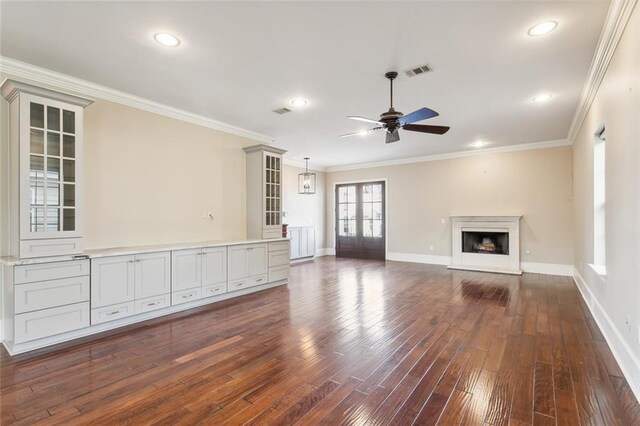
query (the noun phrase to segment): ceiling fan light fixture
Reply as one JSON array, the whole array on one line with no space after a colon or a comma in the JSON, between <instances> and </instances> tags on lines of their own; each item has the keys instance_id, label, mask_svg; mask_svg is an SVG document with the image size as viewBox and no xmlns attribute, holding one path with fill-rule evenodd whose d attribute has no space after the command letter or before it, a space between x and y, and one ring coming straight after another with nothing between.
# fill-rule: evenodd
<instances>
[{"instance_id":1,"label":"ceiling fan light fixture","mask_svg":"<svg viewBox=\"0 0 640 426\"><path fill-rule=\"evenodd\" d=\"M536 24L527 31L528 35L534 37L543 35L551 32L556 29L558 23L555 21L547 21Z\"/></svg>"},{"instance_id":2,"label":"ceiling fan light fixture","mask_svg":"<svg viewBox=\"0 0 640 426\"><path fill-rule=\"evenodd\" d=\"M176 47L180 44L180 40L175 36L171 34L167 33L156 33L154 36L155 41L160 44L166 47Z\"/></svg>"},{"instance_id":3,"label":"ceiling fan light fixture","mask_svg":"<svg viewBox=\"0 0 640 426\"><path fill-rule=\"evenodd\" d=\"M532 100L533 102L538 103L542 103L550 101L552 98L554 96L548 93L542 93L544 94L539 94L533 97Z\"/></svg>"},{"instance_id":4,"label":"ceiling fan light fixture","mask_svg":"<svg viewBox=\"0 0 640 426\"><path fill-rule=\"evenodd\" d=\"M316 194L316 174L309 171L308 165L309 157L305 157L305 172L298 174L298 194Z\"/></svg>"},{"instance_id":5,"label":"ceiling fan light fixture","mask_svg":"<svg viewBox=\"0 0 640 426\"><path fill-rule=\"evenodd\" d=\"M305 107L308 103L308 101L306 99L299 97L291 100L290 102L293 107L300 108Z\"/></svg>"}]
</instances>

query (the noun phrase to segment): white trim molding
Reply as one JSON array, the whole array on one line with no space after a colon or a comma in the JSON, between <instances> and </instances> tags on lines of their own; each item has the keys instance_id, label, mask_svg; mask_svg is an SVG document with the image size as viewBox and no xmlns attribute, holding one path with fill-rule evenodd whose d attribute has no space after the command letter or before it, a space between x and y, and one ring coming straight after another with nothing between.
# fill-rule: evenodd
<instances>
[{"instance_id":1,"label":"white trim molding","mask_svg":"<svg viewBox=\"0 0 640 426\"><path fill-rule=\"evenodd\" d=\"M335 249L333 248L321 248L316 250L316 257L327 256L334 256L335 254Z\"/></svg>"},{"instance_id":2,"label":"white trim molding","mask_svg":"<svg viewBox=\"0 0 640 426\"><path fill-rule=\"evenodd\" d=\"M451 256L431 255L410 253L392 252L387 252L386 260L405 262L420 263L427 264L448 266L451 262Z\"/></svg>"},{"instance_id":3,"label":"white trim molding","mask_svg":"<svg viewBox=\"0 0 640 426\"><path fill-rule=\"evenodd\" d=\"M582 297L590 311L605 339L637 400L640 401L640 360L634 353L613 321L595 296L589 288L584 279L576 268L574 268L573 278Z\"/></svg>"},{"instance_id":4,"label":"white trim molding","mask_svg":"<svg viewBox=\"0 0 640 426\"><path fill-rule=\"evenodd\" d=\"M449 256L394 252L387 252L386 260L427 264L449 266L451 262L451 257ZM523 272L530 273L546 274L547 275L572 276L574 270L573 265L529 262L521 262L521 267Z\"/></svg>"},{"instance_id":5,"label":"white trim molding","mask_svg":"<svg viewBox=\"0 0 640 426\"><path fill-rule=\"evenodd\" d=\"M491 148L468 151L464 151L415 157L392 160L376 162L363 163L348 165L327 167L326 172L334 172L351 170L369 168L390 166L426 162L437 161L467 157L471 157L490 154L514 152L541 149L553 148L567 146L571 145L570 141L566 139L556 140L530 143Z\"/></svg>"},{"instance_id":6,"label":"white trim molding","mask_svg":"<svg viewBox=\"0 0 640 426\"><path fill-rule=\"evenodd\" d=\"M54 89L68 91L83 96L89 96L113 102L135 108L204 127L220 131L264 143L269 144L273 143L273 138L189 112L104 86L9 58L0 55L0 72L19 78L42 84Z\"/></svg>"},{"instance_id":7,"label":"white trim molding","mask_svg":"<svg viewBox=\"0 0 640 426\"><path fill-rule=\"evenodd\" d=\"M566 139L573 143L582 124L589 110L607 70L613 56L627 24L630 18L637 0L612 0L595 52L572 122Z\"/></svg>"}]
</instances>

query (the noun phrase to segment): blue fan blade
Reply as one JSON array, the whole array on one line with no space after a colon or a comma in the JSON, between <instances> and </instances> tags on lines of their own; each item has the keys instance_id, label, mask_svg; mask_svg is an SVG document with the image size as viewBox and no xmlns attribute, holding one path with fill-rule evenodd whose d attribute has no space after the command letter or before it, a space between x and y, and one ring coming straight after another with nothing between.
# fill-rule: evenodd
<instances>
[{"instance_id":1,"label":"blue fan blade","mask_svg":"<svg viewBox=\"0 0 640 426\"><path fill-rule=\"evenodd\" d=\"M424 107L420 109L406 115L398 119L398 124L403 125L408 124L427 119L435 117L439 115L438 113L428 108Z\"/></svg>"}]
</instances>

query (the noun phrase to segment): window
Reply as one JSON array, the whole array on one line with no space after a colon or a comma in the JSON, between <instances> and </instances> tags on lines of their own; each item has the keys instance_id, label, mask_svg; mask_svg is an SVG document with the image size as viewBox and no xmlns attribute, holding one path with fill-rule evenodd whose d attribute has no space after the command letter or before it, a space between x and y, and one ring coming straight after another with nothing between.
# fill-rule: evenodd
<instances>
[{"instance_id":1,"label":"window","mask_svg":"<svg viewBox=\"0 0 640 426\"><path fill-rule=\"evenodd\" d=\"M604 126L595 135L593 151L593 191L594 213L594 238L593 243L594 251L592 267L599 276L606 277L606 222L605 218L606 210L606 170L605 163L606 141L605 130Z\"/></svg>"}]
</instances>

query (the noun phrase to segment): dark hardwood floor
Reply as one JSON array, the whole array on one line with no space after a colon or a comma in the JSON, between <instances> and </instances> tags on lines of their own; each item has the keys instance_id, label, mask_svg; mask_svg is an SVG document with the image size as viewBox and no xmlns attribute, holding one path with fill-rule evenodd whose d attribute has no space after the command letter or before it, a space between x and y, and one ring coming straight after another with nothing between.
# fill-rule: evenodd
<instances>
[{"instance_id":1,"label":"dark hardwood floor","mask_svg":"<svg viewBox=\"0 0 640 426\"><path fill-rule=\"evenodd\" d=\"M3 349L1 357L1 424L243 424L287 425L292 424L477 424L640 425L640 408L603 338L570 278L530 274L521 277L467 272L451 272L442 267L394 262L325 258L293 266L289 285L146 323L101 338L39 354L10 358Z\"/></svg>"}]
</instances>

